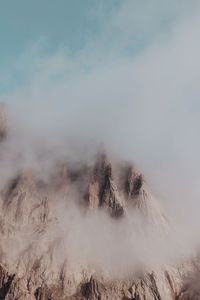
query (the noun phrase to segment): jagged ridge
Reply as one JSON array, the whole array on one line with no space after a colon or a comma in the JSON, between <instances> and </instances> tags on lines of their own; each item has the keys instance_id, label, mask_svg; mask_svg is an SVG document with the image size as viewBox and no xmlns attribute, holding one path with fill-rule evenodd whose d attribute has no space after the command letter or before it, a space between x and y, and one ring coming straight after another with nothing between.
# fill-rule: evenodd
<instances>
[{"instance_id":1,"label":"jagged ridge","mask_svg":"<svg viewBox=\"0 0 200 300\"><path fill-rule=\"evenodd\" d=\"M107 277L92 266L72 265L67 251L63 257L59 255L64 248L62 239L53 231L60 226L55 212L58 207L62 208L65 213L73 201L84 214L97 214L103 211L117 222L126 217L130 209L139 213L148 223L159 228L165 235L169 223L157 205L153 195L144 178L131 163L111 162L104 153L99 153L93 165L83 162L79 162L78 167L66 161L56 163L48 177L44 179L37 177L33 170L20 170L18 176L14 175L1 190L0 205L0 299L36 300L81 299L119 299L124 300L133 299L138 300L185 299L198 299L199 295L188 292L184 282L185 269L174 267L164 266L129 276L119 279ZM5 113L0 116L0 132L1 144L6 139L7 129Z\"/></svg>"}]
</instances>

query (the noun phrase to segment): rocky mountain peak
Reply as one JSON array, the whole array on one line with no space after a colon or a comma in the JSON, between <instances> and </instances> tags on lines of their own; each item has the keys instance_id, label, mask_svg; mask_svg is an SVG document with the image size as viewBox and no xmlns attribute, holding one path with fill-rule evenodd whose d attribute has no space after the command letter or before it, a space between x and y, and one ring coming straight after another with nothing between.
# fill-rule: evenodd
<instances>
[{"instance_id":1,"label":"rocky mountain peak","mask_svg":"<svg viewBox=\"0 0 200 300\"><path fill-rule=\"evenodd\" d=\"M124 300L132 299L145 300L170 300L179 299L177 295L181 295L182 299L188 295L183 288L183 279L177 266L174 270L168 266L161 267L154 270L146 270L142 276L137 276L135 270L129 275L119 277L119 279L107 277L106 265L103 275L93 262L74 261L75 253L71 249L70 241L76 244L71 233L77 234L79 239L87 240L87 232L79 236L80 227L76 230L73 218L78 217L69 214L71 203L79 210L81 216L87 217L104 214L120 232L120 225L130 216L134 217L139 214L147 221L148 227L155 223L157 228L162 228L161 233L165 234L163 228L169 226L154 196L143 175L130 163L111 161L105 152L100 152L93 163L80 162L76 164L69 161L56 162L45 178L30 168L19 170L18 175L14 173L0 192L0 300L60 300L76 300L80 299L103 300L115 299ZM0 137L5 138L7 127L4 115L0 110ZM112 250L113 258L118 250L113 248ZM91 244L83 243L86 248L91 248ZM87 249L80 249L79 252L87 253ZM68 237L67 243L64 239Z\"/></svg>"}]
</instances>

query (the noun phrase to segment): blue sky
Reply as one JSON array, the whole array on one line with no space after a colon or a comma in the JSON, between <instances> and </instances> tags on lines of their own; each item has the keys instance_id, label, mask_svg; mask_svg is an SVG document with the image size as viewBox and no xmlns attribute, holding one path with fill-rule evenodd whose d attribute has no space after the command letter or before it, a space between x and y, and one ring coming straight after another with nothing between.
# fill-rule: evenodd
<instances>
[{"instance_id":1,"label":"blue sky","mask_svg":"<svg viewBox=\"0 0 200 300\"><path fill-rule=\"evenodd\" d=\"M1 73L8 74L4 76L9 78L8 73L12 73L13 62L23 55L32 45L38 44L42 44L43 52L53 53L60 49L68 54L74 55L85 49L98 61L107 56L111 48L119 55L129 55L142 50L147 45L151 42L157 33L169 32L176 22L194 10L199 1L193 0L189 2L185 0L175 2L171 0L166 1L162 0L154 0L150 1L140 0L126 0L122 1L116 0L101 1L95 0L61 0L57 1L51 0L19 0L15 1L7 0L0 0L0 67ZM1 83L0 91L6 91L15 87L21 82L22 77L27 77L18 73L17 79L11 79ZM97 48L101 49L97 55ZM101 57L99 57L101 51Z\"/></svg>"},{"instance_id":2,"label":"blue sky","mask_svg":"<svg viewBox=\"0 0 200 300\"><path fill-rule=\"evenodd\" d=\"M199 188L200 148L199 138L200 118L200 80L200 17L199 0L101 0L15 0L0 0L0 101L10 103L22 122L20 129L27 130L26 139L31 139L32 135L28 131L29 126L47 144L58 139L62 141L66 135L76 141L80 150L82 143L92 149L91 141L104 142L111 149L126 158L136 161L148 176L156 182L165 185L165 194L170 191L170 187L177 180L183 186L182 181L193 186L195 179L197 189ZM60 150L66 151L67 147L61 143ZM194 174L193 178L188 178L188 174ZM20 149L22 140L17 141Z\"/></svg>"},{"instance_id":3,"label":"blue sky","mask_svg":"<svg viewBox=\"0 0 200 300\"><path fill-rule=\"evenodd\" d=\"M95 31L95 22L89 16L90 11L97 0L77 0L69 1L61 0L57 1L47 0L30 0L6 1L0 0L0 26L1 38L0 49L1 53L0 64L6 64L9 59L20 54L27 45L27 43L30 43L42 37L48 39L49 46L54 49L56 45L64 44L73 50L79 48L83 45L85 39Z\"/></svg>"}]
</instances>

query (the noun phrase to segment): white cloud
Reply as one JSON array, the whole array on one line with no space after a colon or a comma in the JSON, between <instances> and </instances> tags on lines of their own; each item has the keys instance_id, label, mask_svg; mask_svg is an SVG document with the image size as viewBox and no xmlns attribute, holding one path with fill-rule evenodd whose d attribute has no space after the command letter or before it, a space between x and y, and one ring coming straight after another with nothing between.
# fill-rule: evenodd
<instances>
[{"instance_id":1,"label":"white cloud","mask_svg":"<svg viewBox=\"0 0 200 300\"><path fill-rule=\"evenodd\" d=\"M87 147L93 152L96 145L103 141L110 151L124 158L134 160L144 172L157 193L168 201L174 210L185 214L186 210L193 215L195 221L199 206L198 201L200 191L198 187L200 162L199 156L200 144L198 137L200 105L199 101L200 95L199 79L200 65L198 58L200 51L200 25L199 17L200 13L198 8L193 16L191 12L187 13L188 4L185 0L181 6L175 5L170 0L167 7L161 8L157 1L153 1L152 5L142 5L129 2L109 13L109 20L105 20L104 30L95 41L91 41L80 52L73 56L67 55L65 49L59 49L58 53L46 55L41 50L32 52L29 48L15 64L14 71L21 68L27 78L25 85L1 98L10 104L16 112L22 125L16 127L15 132L20 132L20 138L9 141L14 148L19 149L26 155L29 164L35 163L35 157L38 150L37 139L41 142L41 147L54 145L58 150L54 157L70 152L69 143L75 144L77 149ZM137 55L122 55L134 40L130 44L130 38L140 37L140 33L150 35L151 42ZM157 31L157 26L164 20L165 10L176 16L173 22L170 32ZM183 15L180 22L174 22ZM108 42L113 37L112 43ZM195 1L189 6L195 5ZM43 146L41 140L45 141Z\"/></svg>"}]
</instances>

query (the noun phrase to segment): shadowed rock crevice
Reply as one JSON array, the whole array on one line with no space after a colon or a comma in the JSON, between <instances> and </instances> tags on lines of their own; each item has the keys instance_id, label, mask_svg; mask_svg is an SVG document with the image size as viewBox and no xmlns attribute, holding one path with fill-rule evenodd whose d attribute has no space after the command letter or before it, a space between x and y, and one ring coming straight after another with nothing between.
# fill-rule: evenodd
<instances>
[{"instance_id":1,"label":"shadowed rock crevice","mask_svg":"<svg viewBox=\"0 0 200 300\"><path fill-rule=\"evenodd\" d=\"M135 171L133 166L129 166L127 169L126 173L125 186L125 192L126 192L129 199L131 199L135 197L136 196L138 196L141 190L143 183L144 180L142 174L139 174Z\"/></svg>"},{"instance_id":2,"label":"shadowed rock crevice","mask_svg":"<svg viewBox=\"0 0 200 300\"><path fill-rule=\"evenodd\" d=\"M101 245L97 246L88 239L87 232L82 232L73 219L79 217L103 216L102 223L106 219L116 230L117 239L123 222L141 215L148 227L159 228L160 234L165 234L166 221L161 210L157 204L156 199L145 181L143 175L135 169L133 165L109 161L105 153L97 156L96 160L92 163L80 162L75 164L65 161L57 163L43 179L42 172L39 177L33 170L19 170L18 175L14 174L0 192L0 263L7 268L0 267L0 300L79 300L83 299L96 300L107 300L111 299L120 300L130 299L139 300L174 300L178 294L180 300L193 299L183 297L190 297L190 285L185 283L183 288L183 280L176 267L175 272L171 267L165 266L156 271L147 269L142 276L138 275L140 270L135 269L128 272L112 276L106 265L101 267L85 256L94 247L100 254ZM107 242L102 251L106 251L105 246L113 248L109 259L113 259L114 269L119 260L115 255L121 251L120 244L124 242L120 240L118 245L120 249L111 246L112 236L108 236ZM90 228L92 224L86 222L87 228L94 235L97 242L102 230L106 231L107 227L103 223L99 224L100 230L97 234L94 228ZM73 215L74 210L69 208L74 206L80 215ZM77 249L79 239L83 241L81 249ZM143 227L141 233L145 236L146 232ZM78 235L74 241L73 234ZM74 253L74 248L79 253Z\"/></svg>"},{"instance_id":3,"label":"shadowed rock crevice","mask_svg":"<svg viewBox=\"0 0 200 300\"><path fill-rule=\"evenodd\" d=\"M15 274L11 275L10 275L6 272L2 266L0 266L0 299L5 299L5 298L10 291L12 286L12 284L15 278Z\"/></svg>"},{"instance_id":4,"label":"shadowed rock crevice","mask_svg":"<svg viewBox=\"0 0 200 300\"><path fill-rule=\"evenodd\" d=\"M94 169L92 173L91 179L86 196L86 200L90 207L96 208L100 207L101 208L105 208L109 213L113 217L117 218L123 216L124 212L124 208L122 203L116 183L115 184L111 163L109 163L107 158L105 154L101 154L96 163Z\"/></svg>"}]
</instances>

